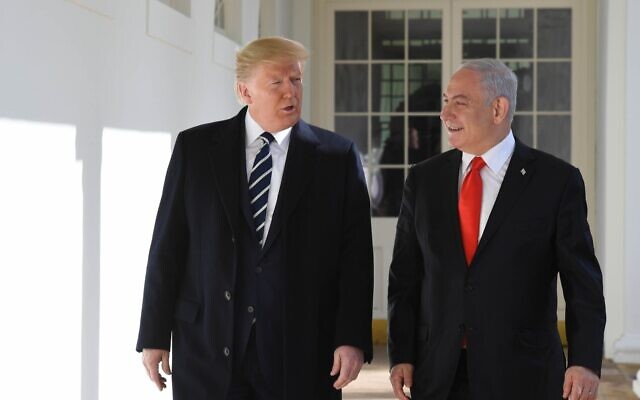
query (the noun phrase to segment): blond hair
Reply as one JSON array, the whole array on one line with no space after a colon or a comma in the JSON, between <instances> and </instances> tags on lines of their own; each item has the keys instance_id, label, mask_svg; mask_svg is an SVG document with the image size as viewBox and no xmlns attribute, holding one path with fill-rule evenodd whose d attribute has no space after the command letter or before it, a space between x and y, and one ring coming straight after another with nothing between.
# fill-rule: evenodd
<instances>
[{"instance_id":1,"label":"blond hair","mask_svg":"<svg viewBox=\"0 0 640 400\"><path fill-rule=\"evenodd\" d=\"M262 63L280 63L292 60L299 62L302 71L304 63L308 58L309 54L303 45L296 41L282 37L275 36L262 38L251 41L236 53L236 79L234 87L239 100L241 100L238 84L241 82L246 82L251 76L256 66Z\"/></svg>"}]
</instances>

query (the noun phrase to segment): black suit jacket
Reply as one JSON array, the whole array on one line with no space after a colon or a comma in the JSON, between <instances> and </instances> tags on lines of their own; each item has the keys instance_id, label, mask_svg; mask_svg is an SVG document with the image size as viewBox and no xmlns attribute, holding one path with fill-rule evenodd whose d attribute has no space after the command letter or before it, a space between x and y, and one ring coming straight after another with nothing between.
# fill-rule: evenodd
<instances>
[{"instance_id":1,"label":"black suit jacket","mask_svg":"<svg viewBox=\"0 0 640 400\"><path fill-rule=\"evenodd\" d=\"M393 258L389 278L389 354L391 364L410 363L415 365L413 399L445 400L454 377L465 329L468 337L468 369L472 399L476 400L523 399L561 399L565 360L556 324L556 280L559 272L566 301L566 323L569 346L567 364L584 366L600 373L605 315L601 272L595 256L588 224L583 180L578 170L565 162L517 142L515 150L471 265L467 269L462 244L457 210L459 169L461 162L461 151L452 150L414 166L407 177L398 224Z\"/></svg>"},{"instance_id":2,"label":"black suit jacket","mask_svg":"<svg viewBox=\"0 0 640 400\"><path fill-rule=\"evenodd\" d=\"M178 400L225 399L230 381L235 335L234 328L234 289L241 249L254 244L240 243L255 226L241 205L241 191L247 183L244 159L244 124L246 108L233 118L189 129L178 136L168 169L153 236L149 257L137 350L148 348L168 349L173 338L173 376L174 398ZM284 271L283 294L284 300L283 343L284 398L333 399L341 396L332 386L334 378L330 377L334 349L341 345L353 345L363 350L367 361L371 359L372 263L372 252L369 201L359 156L353 143L335 134L300 121L293 127L285 169L273 220L259 261L268 259L272 248L279 247Z\"/></svg>"}]
</instances>

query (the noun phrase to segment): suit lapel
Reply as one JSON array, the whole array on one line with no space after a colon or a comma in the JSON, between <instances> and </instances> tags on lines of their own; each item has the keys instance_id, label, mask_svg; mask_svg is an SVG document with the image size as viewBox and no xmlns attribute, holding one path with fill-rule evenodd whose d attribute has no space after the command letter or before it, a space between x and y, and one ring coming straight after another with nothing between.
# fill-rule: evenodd
<instances>
[{"instance_id":1,"label":"suit lapel","mask_svg":"<svg viewBox=\"0 0 640 400\"><path fill-rule=\"evenodd\" d=\"M282 227L289 217L291 213L295 208L312 176L315 162L315 148L319 143L317 138L311 129L304 121L300 120L292 129L288 152L282 181L273 217L263 250L263 254L267 252L277 237Z\"/></svg>"},{"instance_id":2,"label":"suit lapel","mask_svg":"<svg viewBox=\"0 0 640 400\"><path fill-rule=\"evenodd\" d=\"M452 222L446 225L451 228L450 233L450 242L454 251L451 253L459 255L459 263L466 267L466 262L462 243L458 210L458 202L459 192L458 185L462 155L461 151L453 150L442 174L442 186L444 193L443 199L444 201L443 208L444 212L443 217Z\"/></svg>"},{"instance_id":3,"label":"suit lapel","mask_svg":"<svg viewBox=\"0 0 640 400\"><path fill-rule=\"evenodd\" d=\"M209 151L214 181L221 198L223 206L235 237L239 232L240 217L238 212L238 204L243 204L240 208L251 227L252 222L248 211L244 204L249 200L242 198L247 196L240 196L242 188L241 182L246 182L246 173L244 147L244 119L246 107L233 118L229 122L226 128L215 131L211 139L211 145Z\"/></svg>"},{"instance_id":4,"label":"suit lapel","mask_svg":"<svg viewBox=\"0 0 640 400\"><path fill-rule=\"evenodd\" d=\"M516 146L502 184L486 225L477 249L476 256L481 252L494 235L506 216L512 208L526 186L535 171L530 163L535 158L529 148L516 139Z\"/></svg>"}]
</instances>

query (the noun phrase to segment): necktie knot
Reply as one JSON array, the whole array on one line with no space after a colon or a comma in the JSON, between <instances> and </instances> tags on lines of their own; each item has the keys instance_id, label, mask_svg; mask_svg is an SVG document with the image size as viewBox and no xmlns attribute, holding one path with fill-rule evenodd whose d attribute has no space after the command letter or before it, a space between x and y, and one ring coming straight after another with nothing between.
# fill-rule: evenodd
<instances>
[{"instance_id":1,"label":"necktie knot","mask_svg":"<svg viewBox=\"0 0 640 400\"><path fill-rule=\"evenodd\" d=\"M474 157L471 162L471 171L480 171L486 164L482 157L481 157L477 156L479 157Z\"/></svg>"},{"instance_id":2,"label":"necktie knot","mask_svg":"<svg viewBox=\"0 0 640 400\"><path fill-rule=\"evenodd\" d=\"M262 145L265 146L263 145L269 144L275 140L274 136L271 133L267 132L263 132L259 137L259 139L261 139L263 143Z\"/></svg>"}]
</instances>

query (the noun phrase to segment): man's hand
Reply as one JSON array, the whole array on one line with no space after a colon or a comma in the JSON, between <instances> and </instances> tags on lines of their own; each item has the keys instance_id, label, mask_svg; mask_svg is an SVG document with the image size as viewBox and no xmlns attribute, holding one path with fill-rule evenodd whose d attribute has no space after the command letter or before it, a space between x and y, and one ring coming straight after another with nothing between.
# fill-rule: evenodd
<instances>
[{"instance_id":1,"label":"man's hand","mask_svg":"<svg viewBox=\"0 0 640 400\"><path fill-rule=\"evenodd\" d=\"M414 365L407 363L401 363L393 366L390 372L390 379L391 383L396 399L403 400L407 400L411 399L405 394L403 387L412 388L413 379Z\"/></svg>"},{"instance_id":2,"label":"man's hand","mask_svg":"<svg viewBox=\"0 0 640 400\"><path fill-rule=\"evenodd\" d=\"M566 370L563 388L563 398L571 400L592 400L597 399L599 380L598 376L590 370L586 368L578 366L571 366Z\"/></svg>"},{"instance_id":3,"label":"man's hand","mask_svg":"<svg viewBox=\"0 0 640 400\"><path fill-rule=\"evenodd\" d=\"M150 379L154 382L161 392L166 386L166 378L159 373L159 363L162 362L162 370L167 375L171 375L171 371L169 361L169 351L161 349L148 349L144 348L142 354L142 361Z\"/></svg>"},{"instance_id":4,"label":"man's hand","mask_svg":"<svg viewBox=\"0 0 640 400\"><path fill-rule=\"evenodd\" d=\"M364 362L364 355L361 349L351 346L344 345L337 348L334 352L334 360L332 369L329 375L334 376L339 373L338 379L334 383L334 388L338 390L342 389L348 385L352 381L356 379Z\"/></svg>"}]
</instances>

